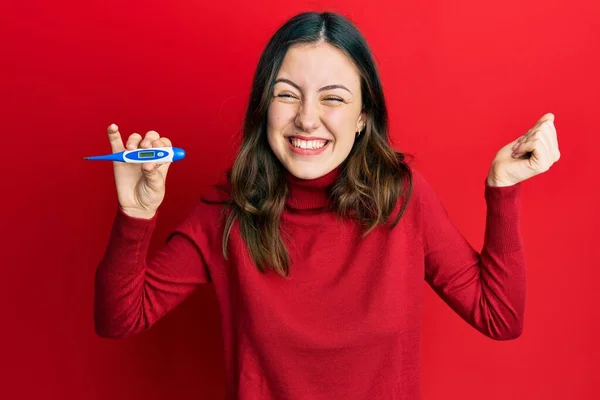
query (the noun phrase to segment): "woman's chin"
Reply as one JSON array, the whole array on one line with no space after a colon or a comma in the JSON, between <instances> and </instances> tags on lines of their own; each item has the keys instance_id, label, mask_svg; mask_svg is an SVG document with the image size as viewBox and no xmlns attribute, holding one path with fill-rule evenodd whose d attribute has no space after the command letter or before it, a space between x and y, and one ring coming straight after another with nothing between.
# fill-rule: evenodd
<instances>
[{"instance_id":1,"label":"woman's chin","mask_svg":"<svg viewBox=\"0 0 600 400\"><path fill-rule=\"evenodd\" d=\"M288 171L294 176L299 179L308 180L320 178L333 170L329 166L305 165L292 165L294 166L289 166Z\"/></svg>"}]
</instances>

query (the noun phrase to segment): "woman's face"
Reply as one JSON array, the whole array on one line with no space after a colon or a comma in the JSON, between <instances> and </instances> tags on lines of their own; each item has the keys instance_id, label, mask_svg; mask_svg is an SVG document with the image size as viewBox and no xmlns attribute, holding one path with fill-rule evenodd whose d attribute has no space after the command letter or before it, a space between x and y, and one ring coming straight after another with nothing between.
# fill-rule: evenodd
<instances>
[{"instance_id":1,"label":"woman's face","mask_svg":"<svg viewBox=\"0 0 600 400\"><path fill-rule=\"evenodd\" d=\"M327 43L292 46L288 51L278 74L274 88L273 97L268 110L268 119L267 134L269 144L275 155L291 174L301 179L313 179L323 176L341 164L350 153L356 137L356 132L362 130L365 116L361 113L362 104L359 72L350 59L338 49Z\"/></svg>"}]
</instances>

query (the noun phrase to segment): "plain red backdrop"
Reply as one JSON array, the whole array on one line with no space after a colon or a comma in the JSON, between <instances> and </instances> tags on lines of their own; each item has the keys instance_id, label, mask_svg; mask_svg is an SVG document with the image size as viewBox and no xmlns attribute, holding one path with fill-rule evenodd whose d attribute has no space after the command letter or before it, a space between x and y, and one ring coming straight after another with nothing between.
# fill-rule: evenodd
<instances>
[{"instance_id":1,"label":"plain red backdrop","mask_svg":"<svg viewBox=\"0 0 600 400\"><path fill-rule=\"evenodd\" d=\"M416 162L439 193L456 225L476 248L481 248L485 218L483 182L496 151L528 130L547 111L555 114L562 159L548 172L523 183L522 224L528 262L528 292L524 333L517 341L493 342L466 325L424 283L423 399L598 399L600 395L597 381L599 356L598 231L598 109L600 105L600 6L591 0L481 2L477 0L443 1L304 1L288 2L110 1L2 3L0 14L0 86L2 138L0 302L0 399L221 399L224 394L224 368L218 310L212 287L204 286L149 331L122 341L103 340L94 333L92 318L94 272L105 246L117 203L110 163L84 162L81 157L110 151L105 128L114 121L124 134L156 130L189 152L187 159L171 167L167 195L153 242L158 247L171 227L227 167L233 158L254 68L265 43L278 26L295 13L307 10L334 10L349 16L365 34L376 56L388 102L394 146L416 155Z\"/></svg>"}]
</instances>

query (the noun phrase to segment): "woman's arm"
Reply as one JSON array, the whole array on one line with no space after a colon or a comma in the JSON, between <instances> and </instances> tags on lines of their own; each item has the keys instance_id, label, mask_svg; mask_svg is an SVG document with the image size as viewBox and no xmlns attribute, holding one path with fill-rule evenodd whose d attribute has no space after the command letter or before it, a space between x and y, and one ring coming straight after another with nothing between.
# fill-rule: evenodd
<instances>
[{"instance_id":1,"label":"woman's arm","mask_svg":"<svg viewBox=\"0 0 600 400\"><path fill-rule=\"evenodd\" d=\"M514 185L501 187L491 187L485 182L484 197L487 205L484 243L481 253L477 252L457 229L449 218L445 208L432 188L418 172L415 177L417 187L422 219L421 236L425 253L425 277L430 286L438 293L445 302L473 327L492 339L505 340L517 338L522 332L526 290L526 266L522 238L519 225L520 219L520 183Z\"/></svg>"},{"instance_id":2,"label":"woman's arm","mask_svg":"<svg viewBox=\"0 0 600 400\"><path fill-rule=\"evenodd\" d=\"M212 281L197 243L195 228L193 223L194 213L190 214L169 236L166 243L151 258L147 257L150 240L155 228L158 213L151 219L134 218L124 213L119 207L116 214L105 253L97 269L95 279L94 316L95 329L98 335L109 338L121 338L133 335L149 328L163 316L186 298L200 284Z\"/></svg>"}]
</instances>

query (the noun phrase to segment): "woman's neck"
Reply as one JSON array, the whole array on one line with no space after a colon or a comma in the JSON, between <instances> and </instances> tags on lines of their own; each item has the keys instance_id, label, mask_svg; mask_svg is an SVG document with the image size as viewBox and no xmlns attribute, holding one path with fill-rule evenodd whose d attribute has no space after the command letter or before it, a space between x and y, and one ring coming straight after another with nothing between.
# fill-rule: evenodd
<instances>
[{"instance_id":1,"label":"woman's neck","mask_svg":"<svg viewBox=\"0 0 600 400\"><path fill-rule=\"evenodd\" d=\"M312 179L301 179L296 177L286 170L285 175L289 190L288 197L286 200L286 205L291 208L301 210L319 209L328 207L331 203L329 190L340 174L340 167L338 166L330 172L318 178Z\"/></svg>"}]
</instances>

